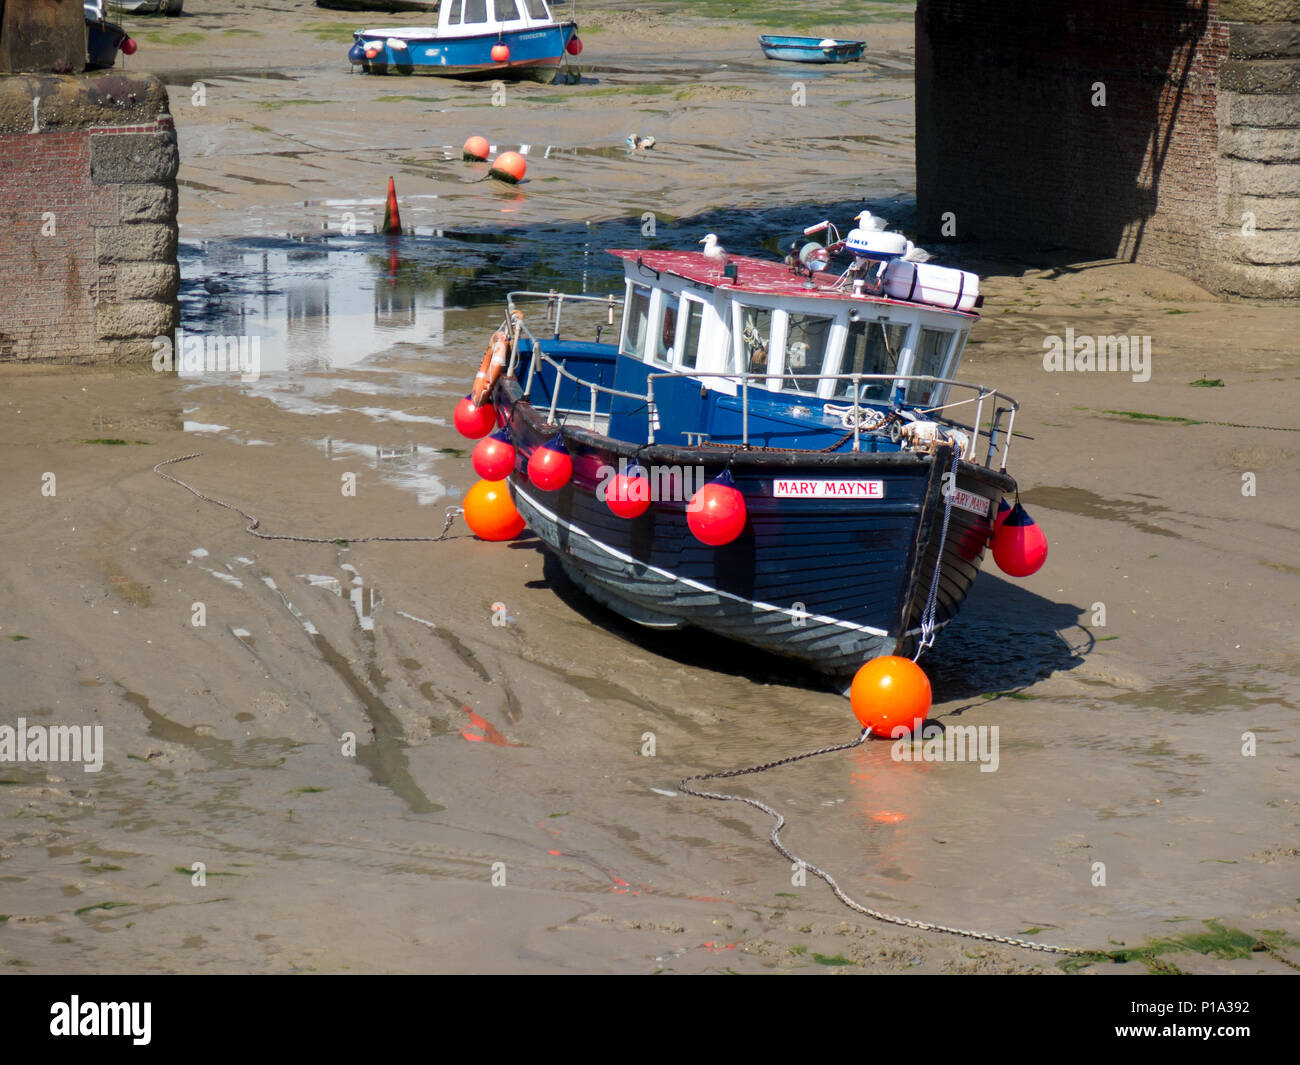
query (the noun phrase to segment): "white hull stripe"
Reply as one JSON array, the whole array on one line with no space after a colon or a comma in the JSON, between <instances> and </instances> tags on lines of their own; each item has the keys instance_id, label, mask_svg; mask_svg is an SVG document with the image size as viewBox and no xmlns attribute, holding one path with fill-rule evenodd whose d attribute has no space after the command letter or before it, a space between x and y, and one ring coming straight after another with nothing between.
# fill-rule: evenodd
<instances>
[{"instance_id":1,"label":"white hull stripe","mask_svg":"<svg viewBox=\"0 0 1300 1065\"><path fill-rule=\"evenodd\" d=\"M526 499L530 505L543 515L574 534L582 537L607 554L626 563L642 567L672 581L676 581L694 589L744 604L758 611L779 613L801 621L811 620L822 624L883 637L889 636L888 631L822 615L816 615L749 599L711 587L701 582L680 576L632 557L605 544L590 534L562 518L539 503L515 484L515 492ZM905 635L910 636L920 634L920 627L909 630ZM946 619L936 629L947 625Z\"/></svg>"}]
</instances>

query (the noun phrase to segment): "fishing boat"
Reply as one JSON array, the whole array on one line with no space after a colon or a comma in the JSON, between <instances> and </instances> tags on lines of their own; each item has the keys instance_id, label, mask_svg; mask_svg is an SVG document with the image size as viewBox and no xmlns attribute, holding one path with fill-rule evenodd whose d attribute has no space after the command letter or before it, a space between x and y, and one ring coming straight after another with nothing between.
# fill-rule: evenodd
<instances>
[{"instance_id":1,"label":"fishing boat","mask_svg":"<svg viewBox=\"0 0 1300 1065\"><path fill-rule=\"evenodd\" d=\"M379 28L356 31L348 60L370 74L417 74L462 77L518 77L558 66L566 54L577 56L582 49L575 20L559 22L552 15L546 0L444 0L438 11L438 27Z\"/></svg>"},{"instance_id":2,"label":"fishing boat","mask_svg":"<svg viewBox=\"0 0 1300 1065\"><path fill-rule=\"evenodd\" d=\"M109 68L115 65L119 51L129 55L135 52L136 44L119 25L106 20L104 0L83 0L83 8L87 34L87 68Z\"/></svg>"},{"instance_id":3,"label":"fishing boat","mask_svg":"<svg viewBox=\"0 0 1300 1065\"><path fill-rule=\"evenodd\" d=\"M764 54L768 59L808 63L842 63L860 60L865 49L865 42L827 38L767 35L760 35L758 39Z\"/></svg>"},{"instance_id":4,"label":"fishing boat","mask_svg":"<svg viewBox=\"0 0 1300 1065\"><path fill-rule=\"evenodd\" d=\"M804 230L828 242L807 239L782 262L727 255L710 233L703 252L613 250L625 267L623 298L512 292L468 403L476 411L494 408L499 436L514 448L506 480L517 511L581 589L626 618L654 629L692 626L804 662L844 685L865 660L880 654L912 654L951 622L979 570L999 503L1017 487L1005 470L1017 403L992 387L954 378L981 301L977 275L904 258L914 251L900 234L853 229L844 240L826 221ZM596 314L595 340L564 337L560 324ZM561 483L543 471L572 463ZM841 272L830 265L843 252L852 260ZM617 319L617 341L600 341Z\"/></svg>"}]
</instances>

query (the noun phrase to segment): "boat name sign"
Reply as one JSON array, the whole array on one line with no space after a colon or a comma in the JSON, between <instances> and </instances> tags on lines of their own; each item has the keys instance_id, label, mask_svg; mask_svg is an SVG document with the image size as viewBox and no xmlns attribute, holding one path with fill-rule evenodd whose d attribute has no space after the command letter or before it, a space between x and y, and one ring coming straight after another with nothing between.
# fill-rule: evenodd
<instances>
[{"instance_id":1,"label":"boat name sign","mask_svg":"<svg viewBox=\"0 0 1300 1065\"><path fill-rule=\"evenodd\" d=\"M957 488L952 488L944 493L951 501L952 505L959 508L983 517L989 517L991 513L992 501L985 497L969 491Z\"/></svg>"},{"instance_id":2,"label":"boat name sign","mask_svg":"<svg viewBox=\"0 0 1300 1065\"><path fill-rule=\"evenodd\" d=\"M879 499L884 498L884 482L879 480L833 479L774 479L773 495L777 498L858 498Z\"/></svg>"}]
</instances>

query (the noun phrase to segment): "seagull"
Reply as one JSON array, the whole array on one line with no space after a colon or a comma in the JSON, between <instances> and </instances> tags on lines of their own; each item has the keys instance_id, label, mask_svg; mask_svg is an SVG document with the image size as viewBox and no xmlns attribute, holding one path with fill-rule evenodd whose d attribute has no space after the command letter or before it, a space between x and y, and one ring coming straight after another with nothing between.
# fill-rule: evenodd
<instances>
[{"instance_id":1,"label":"seagull","mask_svg":"<svg viewBox=\"0 0 1300 1065\"><path fill-rule=\"evenodd\" d=\"M883 219L873 215L869 210L865 210L855 217L854 221L858 223L858 228L865 231L874 232L886 231L888 223Z\"/></svg>"},{"instance_id":2,"label":"seagull","mask_svg":"<svg viewBox=\"0 0 1300 1065\"><path fill-rule=\"evenodd\" d=\"M709 233L698 242L705 245L702 253L705 259L717 265L719 275L730 261L725 250L719 243L715 234Z\"/></svg>"},{"instance_id":3,"label":"seagull","mask_svg":"<svg viewBox=\"0 0 1300 1065\"><path fill-rule=\"evenodd\" d=\"M923 263L928 262L934 257L930 253L908 241L906 247L906 251L902 257L904 261L916 263Z\"/></svg>"},{"instance_id":4,"label":"seagull","mask_svg":"<svg viewBox=\"0 0 1300 1065\"><path fill-rule=\"evenodd\" d=\"M652 136L641 137L633 131L627 138L626 142L630 151L641 149L652 149L655 145L656 139Z\"/></svg>"}]
</instances>

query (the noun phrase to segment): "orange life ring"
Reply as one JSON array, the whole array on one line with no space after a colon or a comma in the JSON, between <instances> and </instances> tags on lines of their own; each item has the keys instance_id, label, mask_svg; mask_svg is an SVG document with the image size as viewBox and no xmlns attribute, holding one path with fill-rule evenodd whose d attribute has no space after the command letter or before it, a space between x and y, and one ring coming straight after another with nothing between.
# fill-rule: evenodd
<instances>
[{"instance_id":1,"label":"orange life ring","mask_svg":"<svg viewBox=\"0 0 1300 1065\"><path fill-rule=\"evenodd\" d=\"M508 339L505 333L499 330L493 334L474 380L470 401L476 406L481 406L491 394L500 376L508 361Z\"/></svg>"}]
</instances>

